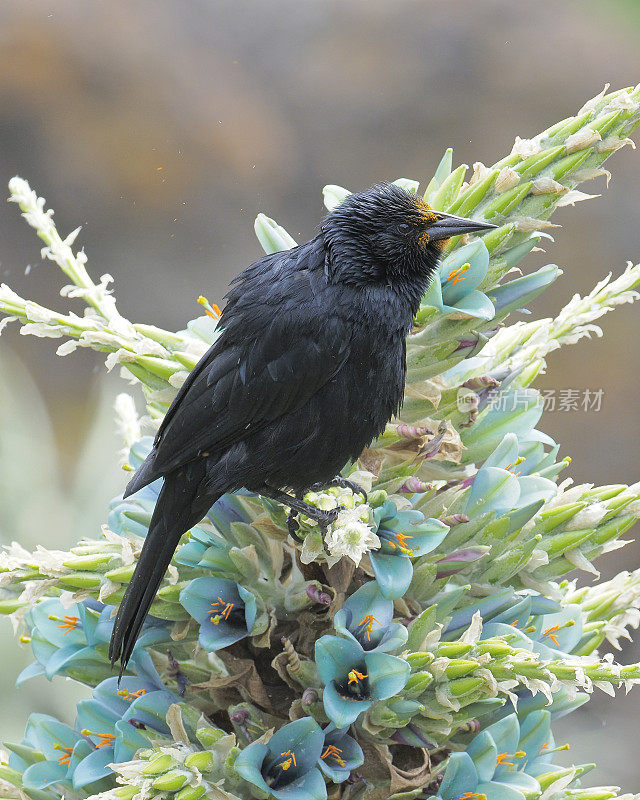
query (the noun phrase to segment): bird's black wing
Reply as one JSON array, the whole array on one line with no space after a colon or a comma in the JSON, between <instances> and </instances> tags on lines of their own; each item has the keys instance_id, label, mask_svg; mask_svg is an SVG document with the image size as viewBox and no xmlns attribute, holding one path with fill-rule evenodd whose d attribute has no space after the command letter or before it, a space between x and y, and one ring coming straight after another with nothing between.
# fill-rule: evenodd
<instances>
[{"instance_id":1,"label":"bird's black wing","mask_svg":"<svg viewBox=\"0 0 640 800\"><path fill-rule=\"evenodd\" d=\"M324 275L324 251L319 242L314 240L306 245L262 259L239 276L228 296L229 300L221 318L222 334L191 373L168 412L156 438L154 468L155 475L165 474L206 452L222 451L285 414L297 410L339 370L349 355L350 326L337 309L331 307L328 287Z\"/></svg>"}]
</instances>

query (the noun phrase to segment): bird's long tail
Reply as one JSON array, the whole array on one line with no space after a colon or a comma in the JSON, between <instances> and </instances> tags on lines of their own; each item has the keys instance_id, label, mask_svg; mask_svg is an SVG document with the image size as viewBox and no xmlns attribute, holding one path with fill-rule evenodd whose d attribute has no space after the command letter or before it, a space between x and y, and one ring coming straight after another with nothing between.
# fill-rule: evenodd
<instances>
[{"instance_id":1,"label":"bird's long tail","mask_svg":"<svg viewBox=\"0 0 640 800\"><path fill-rule=\"evenodd\" d=\"M112 665L119 659L121 664L120 673L121 677L131 656L138 635L174 552L181 537L190 527L199 522L220 495L197 497L200 481L188 480L183 471L166 475L151 519L149 530L133 575L118 610L109 647L109 655Z\"/></svg>"}]
</instances>

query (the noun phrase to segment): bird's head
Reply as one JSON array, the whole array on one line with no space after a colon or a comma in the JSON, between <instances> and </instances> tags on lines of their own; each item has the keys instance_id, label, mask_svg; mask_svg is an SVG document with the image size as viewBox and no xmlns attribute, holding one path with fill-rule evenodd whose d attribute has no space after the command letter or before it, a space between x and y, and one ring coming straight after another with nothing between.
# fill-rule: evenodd
<instances>
[{"instance_id":1,"label":"bird's head","mask_svg":"<svg viewBox=\"0 0 640 800\"><path fill-rule=\"evenodd\" d=\"M410 295L412 306L422 296L439 264L444 241L453 236L497 227L487 223L458 217L431 209L423 200L391 182L374 186L366 191L349 195L343 202L325 217L321 229L328 250L327 269L330 282L358 285L384 284Z\"/></svg>"}]
</instances>

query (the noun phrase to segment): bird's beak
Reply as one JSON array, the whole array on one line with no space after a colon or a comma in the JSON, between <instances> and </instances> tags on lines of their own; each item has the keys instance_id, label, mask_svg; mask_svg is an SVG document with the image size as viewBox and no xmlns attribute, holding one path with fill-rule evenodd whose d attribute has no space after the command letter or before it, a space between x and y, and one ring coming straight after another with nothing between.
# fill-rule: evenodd
<instances>
[{"instance_id":1,"label":"bird's beak","mask_svg":"<svg viewBox=\"0 0 640 800\"><path fill-rule=\"evenodd\" d=\"M436 211L437 219L427 230L430 240L440 240L463 234L492 229L499 227L489 223L464 218L438 211Z\"/></svg>"}]
</instances>

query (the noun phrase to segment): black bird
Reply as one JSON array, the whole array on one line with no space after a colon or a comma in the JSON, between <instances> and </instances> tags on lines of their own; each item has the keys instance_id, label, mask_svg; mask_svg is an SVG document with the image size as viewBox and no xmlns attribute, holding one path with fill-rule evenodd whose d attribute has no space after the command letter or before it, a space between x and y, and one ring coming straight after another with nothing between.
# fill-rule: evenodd
<instances>
[{"instance_id":1,"label":"black bird","mask_svg":"<svg viewBox=\"0 0 640 800\"><path fill-rule=\"evenodd\" d=\"M223 494L243 487L313 516L326 526L333 515L307 506L299 498L312 484L327 484L378 435L401 406L406 373L405 340L422 297L440 263L442 242L452 236L496 227L434 211L415 196L392 184L383 184L348 197L324 218L317 235L305 244L261 258L234 278L220 322L222 333L187 378L165 416L151 452L125 489L125 498L161 476L164 480L140 557L115 619L109 653L113 665L120 657L122 675L142 625L179 540Z\"/></svg>"}]
</instances>

